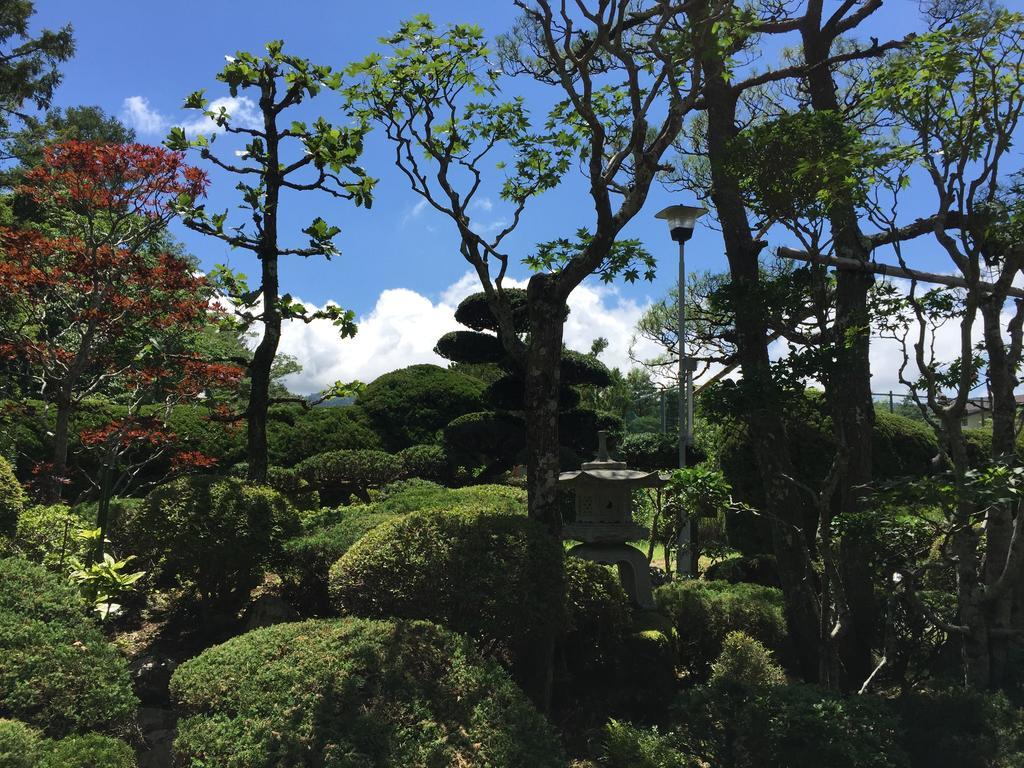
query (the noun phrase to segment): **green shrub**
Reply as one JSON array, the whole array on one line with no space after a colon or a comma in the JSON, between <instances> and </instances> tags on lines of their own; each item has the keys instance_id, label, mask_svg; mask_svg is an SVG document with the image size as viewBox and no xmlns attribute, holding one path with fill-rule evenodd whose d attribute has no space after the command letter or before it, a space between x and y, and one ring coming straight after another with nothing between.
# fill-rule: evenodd
<instances>
[{"instance_id":1,"label":"green shrub","mask_svg":"<svg viewBox=\"0 0 1024 768\"><path fill-rule=\"evenodd\" d=\"M434 365L421 364L407 367L382 375L369 384L359 396L358 405L365 411L388 451L397 451L416 445L437 443L441 437L441 430L451 421L461 415L481 410L484 384L473 377Z\"/></svg>"},{"instance_id":2,"label":"green shrub","mask_svg":"<svg viewBox=\"0 0 1024 768\"><path fill-rule=\"evenodd\" d=\"M340 521L326 527L314 530L284 543L285 566L282 570L290 600L308 613L314 615L325 615L329 610L328 587L328 573L331 565L346 553L353 544L369 531L395 517L392 513L377 511L377 506L342 507Z\"/></svg>"},{"instance_id":3,"label":"green shrub","mask_svg":"<svg viewBox=\"0 0 1024 768\"><path fill-rule=\"evenodd\" d=\"M79 507L71 508L65 505L33 505L27 507L18 519L17 530L11 544L16 553L34 562L59 568L71 557L84 555L85 542L75 536L78 531L94 525L93 521L84 515Z\"/></svg>"},{"instance_id":4,"label":"green shrub","mask_svg":"<svg viewBox=\"0 0 1024 768\"><path fill-rule=\"evenodd\" d=\"M7 536L13 536L17 529L18 519L24 508L26 499L23 489L15 476L12 466L4 457L0 455L0 537Z\"/></svg>"},{"instance_id":5,"label":"green shrub","mask_svg":"<svg viewBox=\"0 0 1024 768\"><path fill-rule=\"evenodd\" d=\"M911 768L1016 768L1024 764L1024 711L1014 706L1001 695L956 689L947 691L924 691L908 693L896 704L902 717L904 733L903 744L909 756Z\"/></svg>"},{"instance_id":6,"label":"green shrub","mask_svg":"<svg viewBox=\"0 0 1024 768\"><path fill-rule=\"evenodd\" d=\"M199 452L216 460L218 471L222 471L245 458L246 448L246 432L243 423L228 423L213 419L209 408L195 405L180 405L172 409L168 421L168 427L177 437L184 449Z\"/></svg>"},{"instance_id":7,"label":"green shrub","mask_svg":"<svg viewBox=\"0 0 1024 768\"><path fill-rule=\"evenodd\" d=\"M397 458L402 462L402 477L407 478L418 478L436 481L444 481L450 477L451 471L447 454L443 447L439 445L414 445L397 452Z\"/></svg>"},{"instance_id":8,"label":"green shrub","mask_svg":"<svg viewBox=\"0 0 1024 768\"><path fill-rule=\"evenodd\" d=\"M562 547L540 524L522 515L461 509L453 512L435 511L414 512L376 527L351 547L330 569L329 582L332 602L344 614L378 618L428 619L471 636L515 667L564 626L564 579Z\"/></svg>"},{"instance_id":9,"label":"green shrub","mask_svg":"<svg viewBox=\"0 0 1024 768\"><path fill-rule=\"evenodd\" d=\"M76 589L65 579L21 558L0 559L0 715L17 718L44 731L48 736L59 737L74 732L94 730L112 733L125 733L133 719L138 702L132 691L127 665L115 647L107 643L99 630L86 615L86 607Z\"/></svg>"},{"instance_id":10,"label":"green shrub","mask_svg":"<svg viewBox=\"0 0 1024 768\"><path fill-rule=\"evenodd\" d=\"M283 542L299 533L299 520L294 507L278 492L266 486L252 486L237 478L209 476L183 477L151 492L133 520L131 535L137 555L160 585L192 588L205 599L231 604L245 597L269 569L279 562Z\"/></svg>"},{"instance_id":11,"label":"green shrub","mask_svg":"<svg viewBox=\"0 0 1024 768\"><path fill-rule=\"evenodd\" d=\"M506 358L507 354L501 341L496 335L473 331L458 330L447 333L440 338L434 348L435 353L448 360L459 363L497 363L502 361Z\"/></svg>"},{"instance_id":12,"label":"green shrub","mask_svg":"<svg viewBox=\"0 0 1024 768\"><path fill-rule=\"evenodd\" d=\"M380 487L398 479L402 472L402 463L400 459L386 452L371 450L339 450L316 455L305 460L296 466L299 475L308 481L320 494L323 501L329 504L343 502L353 493L366 502L370 501L369 490Z\"/></svg>"},{"instance_id":13,"label":"green shrub","mask_svg":"<svg viewBox=\"0 0 1024 768\"><path fill-rule=\"evenodd\" d=\"M37 768L41 740L41 736L38 731L19 721L0 718L0 768Z\"/></svg>"},{"instance_id":14,"label":"green shrub","mask_svg":"<svg viewBox=\"0 0 1024 768\"><path fill-rule=\"evenodd\" d=\"M444 504L451 490L433 481L421 478L410 478L390 483L381 488L374 502L374 506L380 510L395 513L402 513L437 507Z\"/></svg>"},{"instance_id":15,"label":"green shrub","mask_svg":"<svg viewBox=\"0 0 1024 768\"><path fill-rule=\"evenodd\" d=\"M316 454L336 450L377 450L382 447L382 443L365 411L357 406L345 406L306 408L294 405L286 406L276 406L270 410L268 425L268 454L271 464L283 467L291 467Z\"/></svg>"},{"instance_id":16,"label":"green shrub","mask_svg":"<svg viewBox=\"0 0 1024 768\"><path fill-rule=\"evenodd\" d=\"M449 454L457 464L473 469L479 466L492 465L488 468L492 474L513 464L525 448L525 422L520 415L505 411L490 411L465 414L453 420L444 428L444 444Z\"/></svg>"},{"instance_id":17,"label":"green shrub","mask_svg":"<svg viewBox=\"0 0 1024 768\"><path fill-rule=\"evenodd\" d=\"M617 452L628 465L632 468L650 471L678 466L678 443L675 436L668 434L647 432L649 433L632 433L624 435L618 445Z\"/></svg>"},{"instance_id":18,"label":"green shrub","mask_svg":"<svg viewBox=\"0 0 1024 768\"><path fill-rule=\"evenodd\" d=\"M53 742L49 742L44 746L38 768L136 768L137 764L134 752L130 746L122 740L92 733L80 736L72 736Z\"/></svg>"},{"instance_id":19,"label":"green shrub","mask_svg":"<svg viewBox=\"0 0 1024 768\"><path fill-rule=\"evenodd\" d=\"M729 633L724 639L721 653L712 665L709 681L713 685L728 685L752 690L765 689L784 684L787 680L784 671L774 662L771 652L759 642L744 632L736 631Z\"/></svg>"},{"instance_id":20,"label":"green shrub","mask_svg":"<svg viewBox=\"0 0 1024 768\"><path fill-rule=\"evenodd\" d=\"M704 764L688 753L685 748L673 734L660 732L657 727L647 728L639 728L627 722L622 722L612 719L605 727L601 735L601 765L607 768L703 768Z\"/></svg>"},{"instance_id":21,"label":"green shrub","mask_svg":"<svg viewBox=\"0 0 1024 768\"><path fill-rule=\"evenodd\" d=\"M739 583L743 582L773 587L782 587L774 555L759 555L734 557L714 563L706 569L704 575L706 579L726 581L732 583Z\"/></svg>"},{"instance_id":22,"label":"green shrub","mask_svg":"<svg viewBox=\"0 0 1024 768\"><path fill-rule=\"evenodd\" d=\"M309 482L300 475L295 469L272 465L267 468L266 485L283 495L298 509L304 511L320 509L320 499L318 493ZM243 479L247 476L248 463L242 462L231 467L230 475Z\"/></svg>"},{"instance_id":23,"label":"green shrub","mask_svg":"<svg viewBox=\"0 0 1024 768\"><path fill-rule=\"evenodd\" d=\"M495 664L480 659L467 640L426 622L380 622L349 618L338 621L313 620L255 630L208 650L179 667L171 681L171 693L182 711L175 748L183 762L193 765L234 765L258 768L314 766L501 766L511 768L553 768L565 765L561 749L549 725Z\"/></svg>"},{"instance_id":24,"label":"green shrub","mask_svg":"<svg viewBox=\"0 0 1024 768\"><path fill-rule=\"evenodd\" d=\"M750 584L694 580L679 580L656 589L655 600L658 608L671 619L677 632L680 661L684 668L700 677L706 675L712 663L721 652L727 635L733 631L743 631L770 649L780 651L786 638L786 625L783 613L782 592L777 589Z\"/></svg>"},{"instance_id":25,"label":"green shrub","mask_svg":"<svg viewBox=\"0 0 1024 768\"><path fill-rule=\"evenodd\" d=\"M594 676L614 664L618 657L624 638L630 630L631 614L627 597L616 575L607 567L594 562L569 556L565 560L567 619L566 632L560 643L572 682L594 682Z\"/></svg>"}]
</instances>

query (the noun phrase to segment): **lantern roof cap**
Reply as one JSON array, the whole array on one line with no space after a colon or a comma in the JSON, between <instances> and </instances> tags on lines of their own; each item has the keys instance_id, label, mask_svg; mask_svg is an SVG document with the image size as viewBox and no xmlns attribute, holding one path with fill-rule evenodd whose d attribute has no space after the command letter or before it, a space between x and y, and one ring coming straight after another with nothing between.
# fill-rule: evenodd
<instances>
[{"instance_id":1,"label":"lantern roof cap","mask_svg":"<svg viewBox=\"0 0 1024 768\"><path fill-rule=\"evenodd\" d=\"M626 484L636 487L661 487L668 481L668 477L655 472L646 472L616 467L609 469L591 469L585 464L583 469L565 472L559 474L559 483L572 485L596 481L604 483L611 483ZM617 462L608 462L615 464L622 464Z\"/></svg>"}]
</instances>

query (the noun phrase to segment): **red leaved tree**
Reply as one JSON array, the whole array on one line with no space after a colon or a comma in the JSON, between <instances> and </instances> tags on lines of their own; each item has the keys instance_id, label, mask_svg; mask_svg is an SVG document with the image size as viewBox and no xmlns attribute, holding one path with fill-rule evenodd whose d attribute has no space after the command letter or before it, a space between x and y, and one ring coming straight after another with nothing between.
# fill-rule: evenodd
<instances>
[{"instance_id":1,"label":"red leaved tree","mask_svg":"<svg viewBox=\"0 0 1024 768\"><path fill-rule=\"evenodd\" d=\"M40 208L39 229L0 229L0 356L18 367L31 390L56 412L51 461L44 478L47 500L59 500L67 474L71 418L83 399L100 394L136 402L140 384L148 375L147 393L156 379L173 380L169 372L201 364L189 352L189 343L208 321L210 290L189 261L167 250L166 226L177 203L202 196L207 181L201 171L185 165L181 153L144 145L104 145L75 141L48 147L43 164L27 174L22 190Z\"/></svg>"}]
</instances>

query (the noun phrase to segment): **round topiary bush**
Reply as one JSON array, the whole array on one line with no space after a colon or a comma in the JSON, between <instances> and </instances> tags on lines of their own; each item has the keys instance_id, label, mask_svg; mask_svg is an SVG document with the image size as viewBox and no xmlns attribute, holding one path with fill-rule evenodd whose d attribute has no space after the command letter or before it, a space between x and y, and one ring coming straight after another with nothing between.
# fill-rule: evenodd
<instances>
[{"instance_id":1,"label":"round topiary bush","mask_svg":"<svg viewBox=\"0 0 1024 768\"><path fill-rule=\"evenodd\" d=\"M87 543L75 535L79 530L94 526L94 519L89 519L80 507L71 508L65 505L29 505L20 515L16 532L11 542L14 552L34 562L55 565L65 562L72 556L83 556Z\"/></svg>"},{"instance_id":2,"label":"round topiary bush","mask_svg":"<svg viewBox=\"0 0 1024 768\"><path fill-rule=\"evenodd\" d=\"M339 450L319 454L302 461L296 468L300 476L307 480L320 494L323 502L330 505L347 501L349 494L354 494L364 501L369 502L369 490L380 487L398 479L402 475L403 464L399 458L386 452L371 450Z\"/></svg>"},{"instance_id":3,"label":"round topiary bush","mask_svg":"<svg viewBox=\"0 0 1024 768\"><path fill-rule=\"evenodd\" d=\"M402 462L402 478L417 478L435 481L446 481L452 474L447 453L441 445L414 445L397 452L397 458Z\"/></svg>"},{"instance_id":4,"label":"round topiary bush","mask_svg":"<svg viewBox=\"0 0 1024 768\"><path fill-rule=\"evenodd\" d=\"M742 631L776 653L784 648L787 632L783 609L782 592L778 589L752 584L697 580L678 580L655 590L655 601L660 611L670 618L678 635L677 644L681 666L699 677L706 676L712 663L721 653L726 636L733 631Z\"/></svg>"},{"instance_id":5,"label":"round topiary bush","mask_svg":"<svg viewBox=\"0 0 1024 768\"><path fill-rule=\"evenodd\" d=\"M359 396L358 404L368 415L386 450L397 451L415 445L435 443L439 441L442 428L460 415L481 410L484 383L460 372L428 364L422 364L400 369L383 375L372 381Z\"/></svg>"},{"instance_id":6,"label":"round topiary bush","mask_svg":"<svg viewBox=\"0 0 1024 768\"><path fill-rule=\"evenodd\" d=\"M13 536L17 528L18 519L23 510L26 501L24 491L16 477L10 463L4 457L0 455L0 536Z\"/></svg>"},{"instance_id":7,"label":"round topiary bush","mask_svg":"<svg viewBox=\"0 0 1024 768\"><path fill-rule=\"evenodd\" d=\"M250 485L237 477L193 476L178 479L151 492L130 523L129 537L134 543L136 553L160 585L194 589L204 600L232 605L245 597L271 567L279 563L283 542L299 533L299 519L295 509L282 494L268 487Z\"/></svg>"},{"instance_id":8,"label":"round topiary bush","mask_svg":"<svg viewBox=\"0 0 1024 768\"><path fill-rule=\"evenodd\" d=\"M340 558L365 534L383 523L396 518L392 513L377 511L375 506L356 506L342 509L340 522L316 529L284 543L285 565L282 573L290 600L310 615L325 615L330 607L328 596L328 575L330 567Z\"/></svg>"},{"instance_id":9,"label":"round topiary bush","mask_svg":"<svg viewBox=\"0 0 1024 768\"><path fill-rule=\"evenodd\" d=\"M343 406L307 408L291 405L287 406L276 406L270 410L268 425L268 455L272 464L284 467L291 467L315 454L337 450L378 450L382 448L382 442L366 412L358 406Z\"/></svg>"},{"instance_id":10,"label":"round topiary bush","mask_svg":"<svg viewBox=\"0 0 1024 768\"><path fill-rule=\"evenodd\" d=\"M632 468L650 471L678 466L678 444L675 436L665 433L649 432L645 433L633 433L624 435L619 443L617 452L628 465Z\"/></svg>"},{"instance_id":11,"label":"round topiary bush","mask_svg":"<svg viewBox=\"0 0 1024 768\"><path fill-rule=\"evenodd\" d=\"M350 618L336 621L315 620L255 630L210 649L179 667L171 681L171 692L182 713L174 748L182 762L192 765L234 765L258 768L340 766L491 766L541 768L565 766L565 759L551 728L498 666L479 657L468 641L427 622L386 622Z\"/></svg>"},{"instance_id":12,"label":"round topiary bush","mask_svg":"<svg viewBox=\"0 0 1024 768\"><path fill-rule=\"evenodd\" d=\"M521 514L463 510L414 512L384 524L367 533L330 568L329 583L332 601L342 614L381 618L427 619L466 634L528 676L533 670L520 669L523 661L557 633L564 624L564 575L562 546L541 525Z\"/></svg>"},{"instance_id":13,"label":"round topiary bush","mask_svg":"<svg viewBox=\"0 0 1024 768\"><path fill-rule=\"evenodd\" d=\"M0 718L0 768L37 768L40 748L41 736L38 731L19 721Z\"/></svg>"},{"instance_id":14,"label":"round topiary bush","mask_svg":"<svg viewBox=\"0 0 1024 768\"><path fill-rule=\"evenodd\" d=\"M53 742L46 743L43 747L37 768L137 768L137 763L133 749L124 741L99 734L92 733L79 736L72 736Z\"/></svg>"},{"instance_id":15,"label":"round topiary bush","mask_svg":"<svg viewBox=\"0 0 1024 768\"><path fill-rule=\"evenodd\" d=\"M0 558L0 713L23 721L40 729L52 737L93 730L117 734L128 732L139 703L132 691L127 664L116 648L107 642L98 628L86 614L86 606L78 593L65 578L20 558Z\"/></svg>"}]
</instances>

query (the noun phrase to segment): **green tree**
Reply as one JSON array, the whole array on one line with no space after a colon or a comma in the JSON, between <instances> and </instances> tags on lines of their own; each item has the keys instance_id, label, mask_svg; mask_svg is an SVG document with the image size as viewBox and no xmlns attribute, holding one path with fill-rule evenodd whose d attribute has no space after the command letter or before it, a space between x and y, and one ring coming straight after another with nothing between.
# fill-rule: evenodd
<instances>
[{"instance_id":1,"label":"green tree","mask_svg":"<svg viewBox=\"0 0 1024 768\"><path fill-rule=\"evenodd\" d=\"M9 132L12 119L25 117L22 111L27 102L40 110L48 108L53 95L61 80L61 74L57 67L72 56L75 48L70 24L58 30L43 30L33 37L29 33L29 22L36 9L31 0L1 0L0 5L0 136L4 136Z\"/></svg>"},{"instance_id":2,"label":"green tree","mask_svg":"<svg viewBox=\"0 0 1024 768\"><path fill-rule=\"evenodd\" d=\"M440 30L424 15L403 23L397 33L383 40L388 55L375 54L350 69L360 80L347 92L356 114L379 122L396 147L396 161L414 189L436 211L451 219L460 237L460 252L476 272L498 324L500 341L508 354L519 359L525 374L528 485L531 514L558 532L561 524L558 501L560 364L565 307L570 292L592 274L609 281L620 275L631 281L652 274L653 262L636 241L615 241L626 225L640 211L664 154L679 131L684 113L695 107L698 85L688 77L689 37L663 34L674 10L662 1L584 9L577 20L545 0L536 3L516 2L523 15L515 30L501 41L500 68L479 27L459 24ZM557 185L577 159L588 184L596 221L572 237L541 244L525 261L534 271L527 288L528 334L520 338L503 282L513 261L502 244L520 222L529 200ZM494 233L472 221L471 211L485 183L485 169L495 162L510 170L501 182L501 196L509 208L506 225ZM541 130L533 129L523 97L505 97L506 74L526 76L551 86L557 103Z\"/></svg>"},{"instance_id":3,"label":"green tree","mask_svg":"<svg viewBox=\"0 0 1024 768\"><path fill-rule=\"evenodd\" d=\"M339 252L333 240L341 230L317 216L303 232L309 239L305 247L283 245L279 225L280 196L284 191L319 192L369 208L374 181L358 164L368 126L364 121L352 127L336 126L319 117L311 125L299 120L285 121L300 104L319 95L325 88L339 88L341 73L284 52L282 41L268 42L265 56L236 52L217 76L233 96L254 92L263 123L257 127L239 124L223 107L213 111L202 90L190 94L184 107L203 112L223 133L244 138L245 148L236 152L238 160L227 160L212 151L217 133L189 138L181 127L173 128L166 145L177 150L193 149L218 169L237 176L242 208L251 212L251 222L228 227L228 213L211 214L202 206L184 206L185 226L256 255L261 267L260 283L251 289L244 277L219 266L214 273L236 306L245 327L260 323L264 332L249 364L250 393L246 410L249 480L264 482L268 470L267 411L273 401L270 388L283 320L331 319L344 337L355 334L354 314L335 305L313 312L280 290L279 259L288 256L336 256Z\"/></svg>"}]
</instances>

